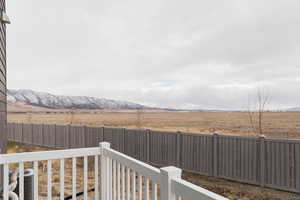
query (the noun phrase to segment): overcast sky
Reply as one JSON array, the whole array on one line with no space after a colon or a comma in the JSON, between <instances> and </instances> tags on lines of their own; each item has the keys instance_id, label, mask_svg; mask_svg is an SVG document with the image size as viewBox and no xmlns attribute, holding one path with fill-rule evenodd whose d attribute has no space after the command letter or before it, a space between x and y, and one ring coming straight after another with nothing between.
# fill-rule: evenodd
<instances>
[{"instance_id":1,"label":"overcast sky","mask_svg":"<svg viewBox=\"0 0 300 200\"><path fill-rule=\"evenodd\" d=\"M84 95L132 101L154 106L185 108L228 109L238 109L246 107L249 96L253 96L258 87L264 88L271 97L271 106L275 108L300 106L300 0L294 0L146 0L25 0L7 0L7 10L12 22L8 27L8 87L14 89L30 89L65 95Z\"/></svg>"}]
</instances>

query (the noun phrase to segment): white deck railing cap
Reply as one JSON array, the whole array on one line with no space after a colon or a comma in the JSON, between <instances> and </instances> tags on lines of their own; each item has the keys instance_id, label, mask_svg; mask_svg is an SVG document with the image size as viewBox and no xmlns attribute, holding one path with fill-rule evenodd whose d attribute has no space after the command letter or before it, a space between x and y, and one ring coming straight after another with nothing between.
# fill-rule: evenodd
<instances>
[{"instance_id":1,"label":"white deck railing cap","mask_svg":"<svg viewBox=\"0 0 300 200\"><path fill-rule=\"evenodd\" d=\"M168 175L170 177L177 177L175 178L181 177L182 171L182 169L172 166L167 166L169 167L164 167L160 169L162 175Z\"/></svg>"}]
</instances>

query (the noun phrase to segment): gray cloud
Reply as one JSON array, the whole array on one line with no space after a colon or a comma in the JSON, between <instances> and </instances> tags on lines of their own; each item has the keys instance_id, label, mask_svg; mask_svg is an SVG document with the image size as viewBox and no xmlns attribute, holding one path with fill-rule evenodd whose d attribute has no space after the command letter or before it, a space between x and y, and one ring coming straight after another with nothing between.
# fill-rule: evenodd
<instances>
[{"instance_id":1,"label":"gray cloud","mask_svg":"<svg viewBox=\"0 0 300 200\"><path fill-rule=\"evenodd\" d=\"M12 0L7 2L8 13L13 21L8 28L8 84L10 88L26 88L68 95L86 95L134 101L151 105L169 107L235 109L244 107L249 95L253 95L257 87L266 87L272 97L272 107L300 106L298 93L300 76L300 25L300 2L296 0L261 1L255 0L242 1L238 0L228 1L213 0L209 1L193 0L188 1L178 0L129 1L111 0L81 2L80 0L25 1Z\"/></svg>"}]
</instances>

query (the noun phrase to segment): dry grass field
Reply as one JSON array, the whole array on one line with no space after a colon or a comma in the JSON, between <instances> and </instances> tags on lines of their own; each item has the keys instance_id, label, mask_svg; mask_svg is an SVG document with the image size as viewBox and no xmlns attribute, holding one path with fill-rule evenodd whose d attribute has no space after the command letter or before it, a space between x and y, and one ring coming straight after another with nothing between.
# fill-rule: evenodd
<instances>
[{"instance_id":1,"label":"dry grass field","mask_svg":"<svg viewBox=\"0 0 300 200\"><path fill-rule=\"evenodd\" d=\"M234 135L241 135L250 136L257 135L253 129L250 122L249 117L247 112L161 112L145 111L141 112L131 111L65 111L61 112L52 112L14 113L8 113L8 122L50 123L63 124L94 125L103 126L125 127L130 128L140 128L158 130L178 131L194 133L214 133ZM300 112L268 112L264 114L263 127L263 132L265 136L277 137L300 138Z\"/></svg>"}]
</instances>

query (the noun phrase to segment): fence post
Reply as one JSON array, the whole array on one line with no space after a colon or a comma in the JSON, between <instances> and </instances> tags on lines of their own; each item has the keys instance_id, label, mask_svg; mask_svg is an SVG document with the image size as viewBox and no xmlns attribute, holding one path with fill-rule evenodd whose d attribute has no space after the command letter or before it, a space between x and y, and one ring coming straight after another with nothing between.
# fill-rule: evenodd
<instances>
[{"instance_id":1,"label":"fence post","mask_svg":"<svg viewBox=\"0 0 300 200\"><path fill-rule=\"evenodd\" d=\"M111 181L110 166L110 162L108 157L104 156L104 149L106 148L110 148L110 143L106 142L101 142L100 145L101 166L101 173L100 171L101 177L101 200L110 200L111 196L112 198L111 191L111 186L112 188Z\"/></svg>"},{"instance_id":2,"label":"fence post","mask_svg":"<svg viewBox=\"0 0 300 200\"><path fill-rule=\"evenodd\" d=\"M265 138L264 136L260 136L259 139L260 143L259 141L260 147L260 173L261 171L260 178L261 176L260 182L260 186L264 187L265 185L265 168L266 170L265 162L266 158L265 157Z\"/></svg>"},{"instance_id":3,"label":"fence post","mask_svg":"<svg viewBox=\"0 0 300 200\"><path fill-rule=\"evenodd\" d=\"M147 160L146 158L148 165L150 162L150 131L152 130L148 129L146 130L147 132L147 145L146 143L147 147Z\"/></svg>"},{"instance_id":4,"label":"fence post","mask_svg":"<svg viewBox=\"0 0 300 200\"><path fill-rule=\"evenodd\" d=\"M219 136L216 132L213 136L213 152L212 150L213 154L213 176L216 177L218 176L218 141L219 137L218 139Z\"/></svg>"},{"instance_id":5,"label":"fence post","mask_svg":"<svg viewBox=\"0 0 300 200\"><path fill-rule=\"evenodd\" d=\"M34 125L35 124L31 123L31 144L33 144L34 138L33 129Z\"/></svg>"},{"instance_id":6,"label":"fence post","mask_svg":"<svg viewBox=\"0 0 300 200\"><path fill-rule=\"evenodd\" d=\"M87 126L85 125L84 124L83 129L84 141L84 145L82 146L85 146L81 148L87 148L88 146L88 142L90 138L90 135L87 135Z\"/></svg>"},{"instance_id":7,"label":"fence post","mask_svg":"<svg viewBox=\"0 0 300 200\"><path fill-rule=\"evenodd\" d=\"M176 143L177 147L177 159L176 157L177 161L177 167L181 167L182 166L181 163L181 152L182 154L181 150L182 146L181 148L181 134L183 134L179 131L177 131L176 139L177 143L176 141L177 145Z\"/></svg>"},{"instance_id":8,"label":"fence post","mask_svg":"<svg viewBox=\"0 0 300 200\"><path fill-rule=\"evenodd\" d=\"M102 128L102 142L106 141L105 140L105 127L104 126L100 128Z\"/></svg>"},{"instance_id":9,"label":"fence post","mask_svg":"<svg viewBox=\"0 0 300 200\"><path fill-rule=\"evenodd\" d=\"M54 124L54 148L58 148L56 147L58 146L56 142L57 140L57 135L56 124Z\"/></svg>"},{"instance_id":10,"label":"fence post","mask_svg":"<svg viewBox=\"0 0 300 200\"><path fill-rule=\"evenodd\" d=\"M44 131L45 127L43 126L45 126L43 122L42 127L42 146L46 145L45 144L44 140L45 142L45 129Z\"/></svg>"},{"instance_id":11,"label":"fence post","mask_svg":"<svg viewBox=\"0 0 300 200\"><path fill-rule=\"evenodd\" d=\"M72 142L71 137L71 126L72 125L68 124L68 145L69 147L67 148L71 148L72 147L71 140Z\"/></svg>"},{"instance_id":12,"label":"fence post","mask_svg":"<svg viewBox=\"0 0 300 200\"><path fill-rule=\"evenodd\" d=\"M161 182L162 180L161 187L161 199L166 200L176 200L176 196L175 195L172 191L171 184L171 180L177 178L181 178L182 170L176 167L171 166L169 167L162 168L160 169L162 177Z\"/></svg>"},{"instance_id":13,"label":"fence post","mask_svg":"<svg viewBox=\"0 0 300 200\"><path fill-rule=\"evenodd\" d=\"M122 146L123 144L122 153L126 154L125 153L125 148L126 150L125 145L126 145L125 138L126 138L125 135L125 130L126 132L125 128L122 128L122 133L123 137L122 138L123 142Z\"/></svg>"},{"instance_id":14,"label":"fence post","mask_svg":"<svg viewBox=\"0 0 300 200\"><path fill-rule=\"evenodd\" d=\"M21 134L21 141L19 142L23 143L24 141L24 136L23 138L24 132L24 123L22 121Z\"/></svg>"}]
</instances>

